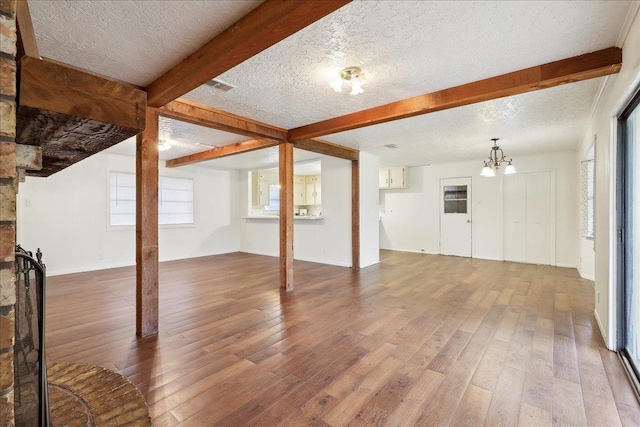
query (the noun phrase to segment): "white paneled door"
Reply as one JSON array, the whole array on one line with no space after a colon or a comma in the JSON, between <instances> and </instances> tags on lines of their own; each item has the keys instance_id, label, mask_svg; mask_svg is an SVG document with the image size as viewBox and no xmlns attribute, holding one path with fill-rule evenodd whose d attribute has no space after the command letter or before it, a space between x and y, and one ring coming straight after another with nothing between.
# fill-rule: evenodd
<instances>
[{"instance_id":1,"label":"white paneled door","mask_svg":"<svg viewBox=\"0 0 640 427\"><path fill-rule=\"evenodd\" d=\"M472 217L471 206L471 177L465 177L463 178L451 178L441 179L440 204L440 253L444 255L453 255L467 257L471 257L472 253L472 230L471 221Z\"/></svg>"},{"instance_id":2,"label":"white paneled door","mask_svg":"<svg viewBox=\"0 0 640 427\"><path fill-rule=\"evenodd\" d=\"M543 172L523 173L504 176L504 256L505 261L523 262L548 265L555 265L555 187L553 171L541 171Z\"/></svg>"}]
</instances>

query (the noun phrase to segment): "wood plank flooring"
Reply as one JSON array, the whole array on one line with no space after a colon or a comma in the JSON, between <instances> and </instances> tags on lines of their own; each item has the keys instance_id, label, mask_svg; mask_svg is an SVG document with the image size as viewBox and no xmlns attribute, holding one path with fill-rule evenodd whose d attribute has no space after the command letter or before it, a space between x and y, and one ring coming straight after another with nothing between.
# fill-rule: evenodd
<instances>
[{"instance_id":1,"label":"wood plank flooring","mask_svg":"<svg viewBox=\"0 0 640 427\"><path fill-rule=\"evenodd\" d=\"M48 280L46 341L49 360L91 363L110 368L130 379L146 397L155 426L375 426L502 426L640 426L640 409L616 355L606 350L593 315L593 283L583 279L572 269L431 255L381 251L381 264L357 270L298 261L294 262L296 291L280 293L277 258L238 253L162 263L160 267L160 334L143 340L135 337L135 269L131 267L53 277Z\"/></svg>"}]
</instances>

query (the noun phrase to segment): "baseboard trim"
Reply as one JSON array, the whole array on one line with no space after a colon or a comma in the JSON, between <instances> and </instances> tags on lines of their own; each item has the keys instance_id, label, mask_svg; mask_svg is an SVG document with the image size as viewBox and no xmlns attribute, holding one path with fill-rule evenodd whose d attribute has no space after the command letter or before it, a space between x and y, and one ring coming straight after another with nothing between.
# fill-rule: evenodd
<instances>
[{"instance_id":1,"label":"baseboard trim","mask_svg":"<svg viewBox=\"0 0 640 427\"><path fill-rule=\"evenodd\" d=\"M598 326L604 341L609 349L609 350L613 350L609 347L609 342L607 333L606 333L604 328L599 317L597 310L594 309L594 316L596 320L596 322Z\"/></svg>"},{"instance_id":2,"label":"baseboard trim","mask_svg":"<svg viewBox=\"0 0 640 427\"><path fill-rule=\"evenodd\" d=\"M574 264L568 264L556 263L555 267L568 268L573 268L577 269L577 266Z\"/></svg>"}]
</instances>

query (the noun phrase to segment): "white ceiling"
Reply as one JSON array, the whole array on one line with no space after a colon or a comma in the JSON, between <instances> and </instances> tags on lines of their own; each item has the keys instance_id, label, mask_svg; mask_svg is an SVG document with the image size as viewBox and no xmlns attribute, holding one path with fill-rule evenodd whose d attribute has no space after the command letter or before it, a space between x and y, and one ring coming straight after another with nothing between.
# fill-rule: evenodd
<instances>
[{"instance_id":1,"label":"white ceiling","mask_svg":"<svg viewBox=\"0 0 640 427\"><path fill-rule=\"evenodd\" d=\"M447 2L367 0L353 2L218 77L238 87L227 93L204 86L187 94L185 98L280 127L291 128L472 81L613 46L617 42L629 10L638 11L625 1L545 1L525 2L453 1ZM255 1L29 1L41 55L136 84L145 85L260 3ZM601 79L587 81L326 136L324 139L379 154L383 164L415 165L486 157L492 137L499 137L507 155L576 149L584 132ZM180 131L183 151L171 150L162 154L171 158L208 148L194 144L205 139L223 145L247 139L219 131L205 132L190 124ZM364 94L357 96L333 92L327 85L337 71L352 64L362 67L367 76ZM225 167L245 168L249 158L238 156L225 159ZM264 154L264 166L273 160L265 149L251 155ZM387 143L399 144L398 150L381 149Z\"/></svg>"}]
</instances>

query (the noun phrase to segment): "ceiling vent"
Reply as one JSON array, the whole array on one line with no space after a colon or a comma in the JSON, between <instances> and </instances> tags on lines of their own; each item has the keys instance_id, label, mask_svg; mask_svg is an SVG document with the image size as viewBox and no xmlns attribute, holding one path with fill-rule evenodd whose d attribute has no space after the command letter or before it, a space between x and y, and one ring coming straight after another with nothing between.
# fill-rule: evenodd
<instances>
[{"instance_id":1,"label":"ceiling vent","mask_svg":"<svg viewBox=\"0 0 640 427\"><path fill-rule=\"evenodd\" d=\"M227 92L237 87L217 79L213 79L209 81L205 83L205 84L214 88L222 91Z\"/></svg>"},{"instance_id":2,"label":"ceiling vent","mask_svg":"<svg viewBox=\"0 0 640 427\"><path fill-rule=\"evenodd\" d=\"M397 149L398 147L398 145L396 144L387 144L383 146L390 149Z\"/></svg>"}]
</instances>

